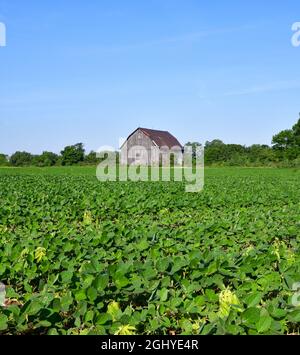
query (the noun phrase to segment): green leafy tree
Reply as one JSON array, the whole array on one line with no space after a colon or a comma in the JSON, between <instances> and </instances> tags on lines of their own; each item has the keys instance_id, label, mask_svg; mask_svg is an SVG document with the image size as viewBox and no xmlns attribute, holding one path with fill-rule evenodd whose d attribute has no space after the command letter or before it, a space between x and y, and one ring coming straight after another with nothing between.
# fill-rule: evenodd
<instances>
[{"instance_id":1,"label":"green leafy tree","mask_svg":"<svg viewBox=\"0 0 300 355\"><path fill-rule=\"evenodd\" d=\"M48 167L56 165L56 164L58 160L58 155L54 153L45 151L34 159L35 165L42 167Z\"/></svg>"},{"instance_id":2,"label":"green leafy tree","mask_svg":"<svg viewBox=\"0 0 300 355\"><path fill-rule=\"evenodd\" d=\"M291 161L299 159L300 155L300 117L298 121L291 129L282 131L273 137L272 143L273 145L273 149L277 152L277 157L281 160L287 161Z\"/></svg>"},{"instance_id":3,"label":"green leafy tree","mask_svg":"<svg viewBox=\"0 0 300 355\"><path fill-rule=\"evenodd\" d=\"M219 139L214 139L216 140L210 141L212 142L208 141L205 143L205 148L214 147L218 147L223 146L225 145L223 141Z\"/></svg>"},{"instance_id":4,"label":"green leafy tree","mask_svg":"<svg viewBox=\"0 0 300 355\"><path fill-rule=\"evenodd\" d=\"M208 140L205 144L205 163L207 164L220 163L226 161L225 146L225 145L221 140L217 139L214 140L210 142Z\"/></svg>"},{"instance_id":5,"label":"green leafy tree","mask_svg":"<svg viewBox=\"0 0 300 355\"><path fill-rule=\"evenodd\" d=\"M300 147L300 117L298 121L295 125L294 125L292 129L293 135L293 137L294 145L298 147L299 149Z\"/></svg>"},{"instance_id":6,"label":"green leafy tree","mask_svg":"<svg viewBox=\"0 0 300 355\"><path fill-rule=\"evenodd\" d=\"M0 166L4 166L8 165L8 156L4 154L0 154Z\"/></svg>"},{"instance_id":7,"label":"green leafy tree","mask_svg":"<svg viewBox=\"0 0 300 355\"><path fill-rule=\"evenodd\" d=\"M33 160L33 155L27 152L23 152L17 151L17 152L13 154L10 158L10 163L11 165L16 167L25 166L29 166L32 164Z\"/></svg>"},{"instance_id":8,"label":"green leafy tree","mask_svg":"<svg viewBox=\"0 0 300 355\"><path fill-rule=\"evenodd\" d=\"M85 151L82 143L79 143L74 145L65 147L63 151L61 152L62 160L62 165L74 165L84 161L84 157Z\"/></svg>"},{"instance_id":9,"label":"green leafy tree","mask_svg":"<svg viewBox=\"0 0 300 355\"><path fill-rule=\"evenodd\" d=\"M96 158L98 157L97 156L96 152L92 151L87 155L85 157L84 162L87 164L95 164L100 160Z\"/></svg>"},{"instance_id":10,"label":"green leafy tree","mask_svg":"<svg viewBox=\"0 0 300 355\"><path fill-rule=\"evenodd\" d=\"M267 145L264 145L254 144L247 149L248 153L248 156L250 163L254 163L263 164L273 162L277 161L276 160L276 155L273 150L272 148Z\"/></svg>"},{"instance_id":11,"label":"green leafy tree","mask_svg":"<svg viewBox=\"0 0 300 355\"><path fill-rule=\"evenodd\" d=\"M287 149L293 145L294 143L294 134L293 130L284 130L277 134L273 137L272 142L273 148L279 150L283 150Z\"/></svg>"}]
</instances>

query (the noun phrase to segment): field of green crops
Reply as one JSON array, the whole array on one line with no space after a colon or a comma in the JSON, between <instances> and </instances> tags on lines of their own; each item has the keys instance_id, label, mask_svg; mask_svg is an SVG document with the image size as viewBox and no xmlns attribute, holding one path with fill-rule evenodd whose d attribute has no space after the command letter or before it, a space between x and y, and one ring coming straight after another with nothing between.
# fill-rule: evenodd
<instances>
[{"instance_id":1,"label":"field of green crops","mask_svg":"<svg viewBox=\"0 0 300 355\"><path fill-rule=\"evenodd\" d=\"M275 169L207 169L204 192L194 194L186 193L182 183L99 183L95 177L95 168L76 167L72 168L30 169L0 168L0 282L6 285L6 297L0 311L0 334L227 334L288 334L300 332L300 311L297 284L300 280L300 171Z\"/></svg>"}]
</instances>

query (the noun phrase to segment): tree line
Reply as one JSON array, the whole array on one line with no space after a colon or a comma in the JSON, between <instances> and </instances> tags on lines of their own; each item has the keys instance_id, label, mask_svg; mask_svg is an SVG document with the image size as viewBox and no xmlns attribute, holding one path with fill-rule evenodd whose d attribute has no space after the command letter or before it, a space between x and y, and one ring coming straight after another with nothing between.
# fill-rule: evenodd
<instances>
[{"instance_id":1,"label":"tree line","mask_svg":"<svg viewBox=\"0 0 300 355\"><path fill-rule=\"evenodd\" d=\"M42 167L61 166L69 166L73 165L86 164L96 164L98 161L96 154L96 152L91 152L86 155L83 143L77 143L77 144L65 147L60 154L56 154L52 152L45 151L40 155L34 155L30 153L23 151L18 151L13 154L9 157L3 154L0 154L0 165L17 167L32 166Z\"/></svg>"},{"instance_id":2,"label":"tree line","mask_svg":"<svg viewBox=\"0 0 300 355\"><path fill-rule=\"evenodd\" d=\"M272 142L272 146L255 144L248 147L243 145L235 144L226 144L222 141L218 139L205 143L205 164L209 166L283 166L300 167L300 117L298 121L292 128L280 132L273 137ZM100 160L94 151L86 154L83 143L79 143L64 148L60 154L46 151L40 155L36 155L26 152L17 151L9 157L4 154L0 154L0 166L10 166L17 167L32 166L43 167L60 166L83 165L96 165ZM199 142L189 142L186 144L194 147L201 146Z\"/></svg>"},{"instance_id":3,"label":"tree line","mask_svg":"<svg viewBox=\"0 0 300 355\"><path fill-rule=\"evenodd\" d=\"M210 142L206 142L204 147L205 151L205 164L213 166L267 166L300 167L300 117L298 121L291 129L282 131L272 137L272 146L255 144L247 147L247 146L236 144L226 144L217 139ZM202 145L197 142L190 142L186 145L190 145L194 147Z\"/></svg>"}]
</instances>

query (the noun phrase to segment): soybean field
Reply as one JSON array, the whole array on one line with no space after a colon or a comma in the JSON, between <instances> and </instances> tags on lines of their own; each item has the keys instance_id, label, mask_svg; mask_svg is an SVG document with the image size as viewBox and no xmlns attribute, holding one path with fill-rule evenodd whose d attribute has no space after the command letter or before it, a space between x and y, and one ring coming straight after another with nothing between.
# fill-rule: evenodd
<instances>
[{"instance_id":1,"label":"soybean field","mask_svg":"<svg viewBox=\"0 0 300 355\"><path fill-rule=\"evenodd\" d=\"M216 334L298 334L300 329L300 171L295 169L249 169L231 168L205 169L205 189L199 193L186 193L182 182L98 182L93 167L65 168L0 168L0 282L5 288L0 300L0 334L73 334L120 335L143 334L151 335Z\"/></svg>"}]
</instances>

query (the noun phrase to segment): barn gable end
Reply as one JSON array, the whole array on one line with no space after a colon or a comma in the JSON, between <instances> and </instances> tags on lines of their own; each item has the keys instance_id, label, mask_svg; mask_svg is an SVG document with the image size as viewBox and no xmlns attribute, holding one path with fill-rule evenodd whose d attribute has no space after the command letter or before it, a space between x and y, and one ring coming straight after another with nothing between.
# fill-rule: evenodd
<instances>
[{"instance_id":1,"label":"barn gable end","mask_svg":"<svg viewBox=\"0 0 300 355\"><path fill-rule=\"evenodd\" d=\"M169 164L169 154L167 151L176 147L178 152L182 152L183 147L175 137L166 131L161 131L144 128L139 128L129 135L127 139L121 148L121 164L124 165L133 165L132 164L148 166L158 166L161 162L164 166ZM177 163L182 161L182 157L179 157ZM161 153L165 147L166 153Z\"/></svg>"}]
</instances>

